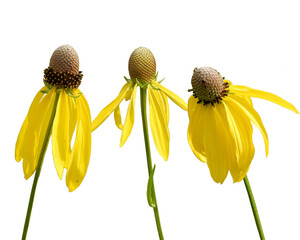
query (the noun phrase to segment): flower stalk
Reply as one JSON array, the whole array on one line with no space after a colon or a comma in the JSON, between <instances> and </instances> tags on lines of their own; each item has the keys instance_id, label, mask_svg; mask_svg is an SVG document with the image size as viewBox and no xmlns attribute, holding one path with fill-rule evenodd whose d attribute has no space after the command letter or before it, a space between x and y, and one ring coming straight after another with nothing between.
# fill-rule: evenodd
<instances>
[{"instance_id":1,"label":"flower stalk","mask_svg":"<svg viewBox=\"0 0 300 240\"><path fill-rule=\"evenodd\" d=\"M49 141L53 124L54 119L55 115L60 92L59 90L56 90L56 94L54 103L51 115L48 126L43 143L40 154L37 166L33 183L30 196L26 217L23 230L22 239L23 240L25 240L27 235L30 219L34 200L35 194L36 189L42 166L45 154Z\"/></svg>"},{"instance_id":2,"label":"flower stalk","mask_svg":"<svg viewBox=\"0 0 300 240\"><path fill-rule=\"evenodd\" d=\"M141 111L143 128L145 145L146 154L147 160L147 164L149 177L151 177L151 174L153 174L153 168L152 163L150 146L147 119L146 107L147 89L145 89L141 87L140 90ZM157 229L159 237L160 240L164 239L163 235L160 221L158 208L155 191L154 183L152 181L152 197L153 207L152 207L154 212Z\"/></svg>"},{"instance_id":3,"label":"flower stalk","mask_svg":"<svg viewBox=\"0 0 300 240\"><path fill-rule=\"evenodd\" d=\"M251 188L247 175L243 178L244 182L248 195L252 210L255 220L259 235L261 240L265 240L265 238L262 227L258 212L255 201Z\"/></svg>"}]
</instances>

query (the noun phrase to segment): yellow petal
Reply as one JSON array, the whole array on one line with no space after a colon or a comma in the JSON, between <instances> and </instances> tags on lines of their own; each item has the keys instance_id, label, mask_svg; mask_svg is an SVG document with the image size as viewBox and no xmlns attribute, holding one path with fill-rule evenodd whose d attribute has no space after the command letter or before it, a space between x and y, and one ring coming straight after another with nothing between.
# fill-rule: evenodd
<instances>
[{"instance_id":1,"label":"yellow petal","mask_svg":"<svg viewBox=\"0 0 300 240\"><path fill-rule=\"evenodd\" d=\"M249 118L258 128L263 136L265 145L266 156L268 155L269 149L269 145L267 133L266 131L259 115L252 106L248 103L242 98L236 95L228 95L228 98L241 110L246 114Z\"/></svg>"},{"instance_id":2,"label":"yellow petal","mask_svg":"<svg viewBox=\"0 0 300 240\"><path fill-rule=\"evenodd\" d=\"M83 94L81 95L82 99L81 98L82 105L84 108L88 119L91 120L91 115L88 103L84 95ZM91 121L90 122L91 124Z\"/></svg>"},{"instance_id":3,"label":"yellow petal","mask_svg":"<svg viewBox=\"0 0 300 240\"><path fill-rule=\"evenodd\" d=\"M133 90L128 108L126 116L122 133L120 143L120 147L122 147L126 141L130 134L133 127L134 121L134 112L136 93L137 89L137 85L135 85Z\"/></svg>"},{"instance_id":4,"label":"yellow petal","mask_svg":"<svg viewBox=\"0 0 300 240\"><path fill-rule=\"evenodd\" d=\"M28 125L28 118L27 115L23 123L18 136L15 149L15 158L17 162L20 162L23 157L22 154L22 147L23 149L25 135L27 131Z\"/></svg>"},{"instance_id":5,"label":"yellow petal","mask_svg":"<svg viewBox=\"0 0 300 240\"><path fill-rule=\"evenodd\" d=\"M68 187L71 192L78 188L86 174L89 163L90 156L91 150L91 122L89 106L82 94L80 97L76 99L77 111L77 117L78 121L77 126L75 142L70 156L69 163L66 176L66 183Z\"/></svg>"},{"instance_id":6,"label":"yellow petal","mask_svg":"<svg viewBox=\"0 0 300 240\"><path fill-rule=\"evenodd\" d=\"M132 88L130 88L125 97L125 101L126 101L130 100L132 93Z\"/></svg>"},{"instance_id":7,"label":"yellow petal","mask_svg":"<svg viewBox=\"0 0 300 240\"><path fill-rule=\"evenodd\" d=\"M53 123L52 134L52 149L54 162L59 178L62 179L65 162L69 159L70 155L70 141L71 143L70 134L70 110L68 98L69 98L66 93L65 90L61 90L58 102L55 118Z\"/></svg>"},{"instance_id":8,"label":"yellow petal","mask_svg":"<svg viewBox=\"0 0 300 240\"><path fill-rule=\"evenodd\" d=\"M114 111L114 117L116 126L121 130L123 130L123 126L121 116L120 109L118 105L117 107Z\"/></svg>"},{"instance_id":9,"label":"yellow petal","mask_svg":"<svg viewBox=\"0 0 300 240\"><path fill-rule=\"evenodd\" d=\"M290 103L286 101L280 97L274 94L267 92L259 90L254 89L244 86L242 86L234 85L230 87L230 92L233 93L244 95L252 97L264 99L272 102L290 110L296 113L299 113L295 107Z\"/></svg>"},{"instance_id":10,"label":"yellow petal","mask_svg":"<svg viewBox=\"0 0 300 240\"><path fill-rule=\"evenodd\" d=\"M169 123L169 107L167 95L163 92L161 91L159 91L160 94L162 98L164 106L164 108L166 116L166 122L168 126Z\"/></svg>"},{"instance_id":11,"label":"yellow petal","mask_svg":"<svg viewBox=\"0 0 300 240\"><path fill-rule=\"evenodd\" d=\"M33 100L28 112L28 113L23 123L17 139L15 151L15 158L18 162L23 158L22 153L22 149L24 149L23 145L25 144L26 145L28 143L24 142L25 136L29 132L27 131L28 127L28 115L31 113L36 111L37 106L44 95L44 93L40 92L47 89L48 88L44 86L44 87L40 89Z\"/></svg>"},{"instance_id":12,"label":"yellow petal","mask_svg":"<svg viewBox=\"0 0 300 240\"><path fill-rule=\"evenodd\" d=\"M41 150L44 140L49 123L54 103L56 92L55 93L56 88L52 88L41 100L37 105L36 108L29 112L28 117L28 125L26 133L24 136L24 142L22 150L23 162L23 169L26 180L33 174L36 168L39 158Z\"/></svg>"},{"instance_id":13,"label":"yellow petal","mask_svg":"<svg viewBox=\"0 0 300 240\"><path fill-rule=\"evenodd\" d=\"M169 107L167 97L163 92L155 89L155 90L150 86L147 88L149 89L151 88L153 96L155 96L156 99L158 104L162 110L163 118L165 119L167 127L168 127L169 121ZM162 97L162 95L163 93L165 98ZM149 96L150 98L150 95ZM169 134L169 131L168 132Z\"/></svg>"},{"instance_id":14,"label":"yellow petal","mask_svg":"<svg viewBox=\"0 0 300 240\"><path fill-rule=\"evenodd\" d=\"M169 131L166 120L166 115L163 109L164 106L161 97L157 94L157 90L153 90L150 85L149 87L148 85L149 100L150 110L150 122L151 130L153 137L155 145L159 153L164 159L166 161L167 161L169 154L169 142L170 138L169 135Z\"/></svg>"},{"instance_id":15,"label":"yellow petal","mask_svg":"<svg viewBox=\"0 0 300 240\"><path fill-rule=\"evenodd\" d=\"M211 176L215 182L219 183L223 183L228 173L230 166L231 161L236 158L235 153L235 148L232 136L231 135L227 121L227 117L224 106L220 104L216 104L215 107L208 105L205 107L204 116L205 120L203 124L203 143L207 160L207 164L209 168Z\"/></svg>"},{"instance_id":16,"label":"yellow petal","mask_svg":"<svg viewBox=\"0 0 300 240\"><path fill-rule=\"evenodd\" d=\"M238 107L229 99L231 98L226 98L222 100L227 114L228 124L229 122L229 128L234 139L236 148L236 161L231 161L230 171L234 182L238 182L242 180L246 175L249 168L255 152L253 144L252 137L253 129L249 118L243 111L239 111Z\"/></svg>"},{"instance_id":17,"label":"yellow petal","mask_svg":"<svg viewBox=\"0 0 300 240\"><path fill-rule=\"evenodd\" d=\"M197 104L198 100L198 98L193 97L195 96L190 96L189 100L188 101L188 111L189 119L191 119L191 116L194 112L196 108L197 107L201 104Z\"/></svg>"},{"instance_id":18,"label":"yellow petal","mask_svg":"<svg viewBox=\"0 0 300 240\"><path fill-rule=\"evenodd\" d=\"M178 96L172 92L168 89L163 86L157 82L156 81L152 81L152 85L157 88L164 92L172 101L184 110L188 111L187 110L187 105L185 101L183 100Z\"/></svg>"},{"instance_id":19,"label":"yellow petal","mask_svg":"<svg viewBox=\"0 0 300 240\"><path fill-rule=\"evenodd\" d=\"M119 105L123 100L130 89L132 85L132 83L126 83L121 90L118 96L98 114L98 116L93 120L92 125L92 131L93 131L98 128Z\"/></svg>"},{"instance_id":20,"label":"yellow petal","mask_svg":"<svg viewBox=\"0 0 300 240\"><path fill-rule=\"evenodd\" d=\"M76 100L72 97L68 97L67 100L68 100L69 112L69 139L72 139L73 134L76 126L77 120L77 111ZM81 95L80 97L82 97Z\"/></svg>"},{"instance_id":21,"label":"yellow petal","mask_svg":"<svg viewBox=\"0 0 300 240\"><path fill-rule=\"evenodd\" d=\"M189 144L193 152L198 159L203 162L206 163L207 161L204 150L204 145L203 140L204 140L203 136L203 132L204 122L207 121L204 117L205 117L204 112L206 108L203 104L199 104L195 105L189 104L188 107L188 111L190 118L190 120L188 128L187 136ZM189 101L193 101L195 98L191 96Z\"/></svg>"},{"instance_id":22,"label":"yellow petal","mask_svg":"<svg viewBox=\"0 0 300 240\"><path fill-rule=\"evenodd\" d=\"M72 97L67 97L69 109L69 138L70 142L71 142L75 129L77 121L77 111L76 100ZM69 151L68 149L69 154L69 158L66 159L64 163L64 168L68 168L71 151L71 144L69 144ZM73 92L77 95L79 95L75 93L77 92ZM83 97L83 95L79 96L82 97Z\"/></svg>"}]
</instances>

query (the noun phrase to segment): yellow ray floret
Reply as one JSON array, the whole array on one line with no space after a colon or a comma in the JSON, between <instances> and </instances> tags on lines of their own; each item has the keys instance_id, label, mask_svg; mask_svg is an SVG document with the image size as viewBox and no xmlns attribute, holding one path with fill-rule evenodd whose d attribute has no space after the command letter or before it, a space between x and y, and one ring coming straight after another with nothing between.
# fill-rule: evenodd
<instances>
[{"instance_id":1,"label":"yellow ray floret","mask_svg":"<svg viewBox=\"0 0 300 240\"><path fill-rule=\"evenodd\" d=\"M44 91L48 88L45 86L42 88L41 88L39 92L38 92L33 100L28 112L28 113L24 121L18 136L16 144L15 153L15 157L16 161L20 161L24 158L25 150L26 149L22 149L25 139L29 137L28 132L28 127L29 123L28 118L29 115L33 115L33 112L36 112L37 107L39 103L44 95L45 94L41 92ZM29 142L32 143L33 143L33 141ZM32 149L34 148L29 148Z\"/></svg>"},{"instance_id":2,"label":"yellow ray floret","mask_svg":"<svg viewBox=\"0 0 300 240\"><path fill-rule=\"evenodd\" d=\"M244 86L233 85L230 89L231 93L235 93L239 95L252 97L259 98L270 101L281 106L290 110L296 113L299 113L297 109L290 103L278 96L274 94L267 92L259 90L254 89Z\"/></svg>"},{"instance_id":3,"label":"yellow ray floret","mask_svg":"<svg viewBox=\"0 0 300 240\"><path fill-rule=\"evenodd\" d=\"M56 112L56 116L53 123L52 136L52 147L53 157L55 165L59 178L62 179L64 167L67 160L70 156L70 147L71 143L70 134L70 110L69 106L68 97L65 91L61 91L60 97L59 98Z\"/></svg>"},{"instance_id":4,"label":"yellow ray floret","mask_svg":"<svg viewBox=\"0 0 300 240\"><path fill-rule=\"evenodd\" d=\"M92 131L93 131L99 127L108 117L113 111L119 107L119 105L124 99L132 86L132 84L130 83L126 83L121 90L118 96L98 114L98 116L93 120L92 125Z\"/></svg>"},{"instance_id":5,"label":"yellow ray floret","mask_svg":"<svg viewBox=\"0 0 300 240\"><path fill-rule=\"evenodd\" d=\"M200 106L196 108L197 100L192 95L189 99L188 104L188 111L190 119L187 136L189 144L193 152L199 160L200 160L205 163L207 162L207 158L206 157L203 143L203 139L204 123L206 120L204 117L204 112L205 108Z\"/></svg>"},{"instance_id":6,"label":"yellow ray floret","mask_svg":"<svg viewBox=\"0 0 300 240\"><path fill-rule=\"evenodd\" d=\"M77 109L78 107L77 116L77 126L75 142L70 156L66 178L66 182L69 189L71 191L75 190L81 183L86 174L89 163L90 156L91 150L91 119L89 107L87 102L84 96L80 96L80 97L76 99Z\"/></svg>"},{"instance_id":7,"label":"yellow ray floret","mask_svg":"<svg viewBox=\"0 0 300 240\"><path fill-rule=\"evenodd\" d=\"M166 160L168 159L169 151L169 142L170 138L169 131L167 123L167 119L166 114L163 108L164 106L162 100L155 89L154 91L149 85L148 87L149 98L150 112L150 123L152 134L154 141L156 147L161 156Z\"/></svg>"},{"instance_id":8,"label":"yellow ray floret","mask_svg":"<svg viewBox=\"0 0 300 240\"><path fill-rule=\"evenodd\" d=\"M184 110L187 111L187 105L185 101L184 101L178 96L168 89L163 86L159 83L155 81L154 82L153 80L152 85L155 87L159 89L164 93L176 104Z\"/></svg>"},{"instance_id":9,"label":"yellow ray floret","mask_svg":"<svg viewBox=\"0 0 300 240\"><path fill-rule=\"evenodd\" d=\"M133 127L134 121L135 99L136 97L137 85L135 85L131 97L127 112L124 125L122 132L120 143L120 147L122 147L126 141L130 134Z\"/></svg>"},{"instance_id":10,"label":"yellow ray floret","mask_svg":"<svg viewBox=\"0 0 300 240\"><path fill-rule=\"evenodd\" d=\"M121 130L123 130L123 126L124 127L122 123L122 121L120 109L118 105L117 107L114 111L114 117L116 126Z\"/></svg>"},{"instance_id":11,"label":"yellow ray floret","mask_svg":"<svg viewBox=\"0 0 300 240\"><path fill-rule=\"evenodd\" d=\"M34 172L37 166L42 146L43 140L44 139L50 118L52 108L54 103L55 93L54 89L44 96L38 93L33 102L30 108L26 118L23 124L17 141L16 148L16 160L19 161L23 158L23 169L25 178L28 179Z\"/></svg>"}]
</instances>

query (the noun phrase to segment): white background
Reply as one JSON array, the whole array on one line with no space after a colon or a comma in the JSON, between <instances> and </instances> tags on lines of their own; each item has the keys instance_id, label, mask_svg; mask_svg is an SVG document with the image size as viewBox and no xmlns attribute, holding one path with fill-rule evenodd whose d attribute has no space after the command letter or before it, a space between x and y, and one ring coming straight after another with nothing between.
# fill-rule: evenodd
<instances>
[{"instance_id":1,"label":"white background","mask_svg":"<svg viewBox=\"0 0 300 240\"><path fill-rule=\"evenodd\" d=\"M277 94L300 108L299 88L300 84L299 12L298 1L163 1L5 1L0 4L0 60L1 104L0 133L0 239L20 239L26 213L33 177L26 181L23 176L22 165L14 160L14 149L19 130L34 96L43 85L43 70L48 67L52 52L60 45L71 44L80 56L80 68L85 76L80 88L88 100L93 118L111 101L115 98L125 82L123 76L129 77L127 66L130 54L136 47L143 46L150 48L156 58L160 78L165 77L164 85L187 101L190 95L187 91L191 86L190 81L194 67L211 66L235 84L248 86ZM59 180L54 167L50 143L38 184L27 240L44 239L105 239L158 240L152 209L147 205L146 196L147 171L140 112L139 94L137 94L135 122L131 135L123 147L119 148L121 132L114 124L113 116L109 117L92 135L92 152L88 172L82 184L76 191L69 193L64 180ZM158 154L151 139L153 162L157 164L155 175L156 190L165 240L228 239L259 239L254 220L243 182L233 184L230 175L222 185L216 184L211 178L206 164L201 163L190 150L186 135L188 123L187 113L170 101L170 155L167 163ZM254 98L254 106L260 114L268 133L270 142L270 155L265 159L263 140L258 130L254 129L254 141L256 153L248 174L267 239L300 239L300 198L299 193L300 149L300 126L299 115L267 101ZM124 119L128 103L122 103L121 108Z\"/></svg>"}]
</instances>

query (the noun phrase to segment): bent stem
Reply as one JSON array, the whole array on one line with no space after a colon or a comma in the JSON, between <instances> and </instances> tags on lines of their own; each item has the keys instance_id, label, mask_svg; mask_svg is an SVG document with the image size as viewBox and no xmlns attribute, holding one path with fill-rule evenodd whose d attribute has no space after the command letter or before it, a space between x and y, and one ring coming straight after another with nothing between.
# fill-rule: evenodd
<instances>
[{"instance_id":1,"label":"bent stem","mask_svg":"<svg viewBox=\"0 0 300 240\"><path fill-rule=\"evenodd\" d=\"M244 178L244 182L248 195L251 205L252 210L255 220L256 224L260 237L261 240L265 240L265 238L262 227L259 216L255 201L251 188L247 175Z\"/></svg>"},{"instance_id":2,"label":"bent stem","mask_svg":"<svg viewBox=\"0 0 300 240\"><path fill-rule=\"evenodd\" d=\"M35 193L37 185L38 179L39 178L45 154L48 144L51 133L53 122L55 115L58 101L59 97L59 91L56 91L55 101L54 104L50 118L48 126L43 143L40 154L38 162L32 187L29 201L28 206L26 217L23 230L22 239L23 240L27 239L26 238L30 220L31 213L33 205Z\"/></svg>"},{"instance_id":3,"label":"bent stem","mask_svg":"<svg viewBox=\"0 0 300 240\"><path fill-rule=\"evenodd\" d=\"M153 168L152 165L151 155L149 139L148 128L147 120L146 107L146 103L147 91L141 87L140 90L141 111L144 135L145 147L146 150L147 162L149 177L150 177ZM160 222L159 213L156 198L154 184L153 182L152 193L152 197L154 205L153 208L154 213L156 222L157 229L160 240L164 239Z\"/></svg>"}]
</instances>

